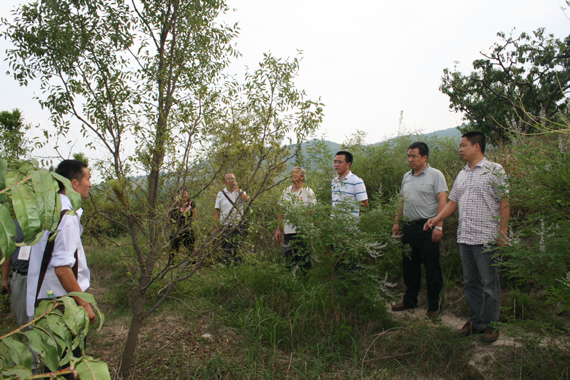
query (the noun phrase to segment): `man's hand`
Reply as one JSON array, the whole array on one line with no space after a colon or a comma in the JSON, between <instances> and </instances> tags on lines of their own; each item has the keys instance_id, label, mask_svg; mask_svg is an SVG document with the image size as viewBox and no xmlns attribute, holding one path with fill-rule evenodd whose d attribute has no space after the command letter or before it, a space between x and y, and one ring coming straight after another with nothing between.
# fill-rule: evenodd
<instances>
[{"instance_id":1,"label":"man's hand","mask_svg":"<svg viewBox=\"0 0 570 380\"><path fill-rule=\"evenodd\" d=\"M5 258L4 262L2 265L2 294L7 294L10 292L9 285L9 276L11 263L11 259L10 256L6 258Z\"/></svg>"},{"instance_id":2,"label":"man's hand","mask_svg":"<svg viewBox=\"0 0 570 380\"><path fill-rule=\"evenodd\" d=\"M399 231L400 227L399 224L395 223L393 226L392 231L392 237L397 237L399 235Z\"/></svg>"},{"instance_id":3,"label":"man's hand","mask_svg":"<svg viewBox=\"0 0 570 380\"><path fill-rule=\"evenodd\" d=\"M505 246L509 244L508 232L508 228L501 228L499 235L497 239L497 242L499 246Z\"/></svg>"},{"instance_id":4,"label":"man's hand","mask_svg":"<svg viewBox=\"0 0 570 380\"><path fill-rule=\"evenodd\" d=\"M220 210L219 208L215 208L214 215L214 226L213 230L216 231L218 230L218 225L217 225L220 218Z\"/></svg>"},{"instance_id":5,"label":"man's hand","mask_svg":"<svg viewBox=\"0 0 570 380\"><path fill-rule=\"evenodd\" d=\"M76 279L74 275L71 267L67 266L60 266L54 268L56 274L62 286L68 293L75 292L83 292ZM95 321L95 315L89 303L88 303L79 297L73 295L73 297L78 305L84 307L88 315L90 323L92 325Z\"/></svg>"},{"instance_id":6,"label":"man's hand","mask_svg":"<svg viewBox=\"0 0 570 380\"><path fill-rule=\"evenodd\" d=\"M8 281L3 278L2 281L2 294L6 294L10 293L10 289L9 286Z\"/></svg>"},{"instance_id":7,"label":"man's hand","mask_svg":"<svg viewBox=\"0 0 570 380\"><path fill-rule=\"evenodd\" d=\"M277 228L275 233L274 236L275 241L280 243L282 240L282 233L280 228Z\"/></svg>"},{"instance_id":8,"label":"man's hand","mask_svg":"<svg viewBox=\"0 0 570 380\"><path fill-rule=\"evenodd\" d=\"M433 228L441 221L438 215L436 217L428 219L428 220L424 225L424 226L423 230L426 231L429 229Z\"/></svg>"},{"instance_id":9,"label":"man's hand","mask_svg":"<svg viewBox=\"0 0 570 380\"><path fill-rule=\"evenodd\" d=\"M433 228L432 235L432 241L435 243L439 242L441 240L443 233L442 231L436 228Z\"/></svg>"},{"instance_id":10,"label":"man's hand","mask_svg":"<svg viewBox=\"0 0 570 380\"><path fill-rule=\"evenodd\" d=\"M92 309L90 304L87 303L84 305L83 306L87 313L88 314L90 326L91 325L95 323L95 314Z\"/></svg>"}]
</instances>

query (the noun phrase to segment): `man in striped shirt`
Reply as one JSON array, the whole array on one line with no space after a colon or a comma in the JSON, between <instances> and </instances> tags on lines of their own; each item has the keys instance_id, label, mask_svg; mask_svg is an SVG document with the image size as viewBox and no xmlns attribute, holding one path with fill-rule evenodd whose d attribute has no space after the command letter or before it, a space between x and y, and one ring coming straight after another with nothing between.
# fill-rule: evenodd
<instances>
[{"instance_id":1,"label":"man in striped shirt","mask_svg":"<svg viewBox=\"0 0 570 380\"><path fill-rule=\"evenodd\" d=\"M368 207L369 203L365 185L362 179L352 173L350 169L353 161L353 157L351 153L346 151L339 151L335 156L333 163L334 170L339 174L332 181L332 203L334 207L344 207L345 210L357 219L360 213L360 207Z\"/></svg>"},{"instance_id":2,"label":"man in striped shirt","mask_svg":"<svg viewBox=\"0 0 570 380\"><path fill-rule=\"evenodd\" d=\"M338 176L333 179L331 184L332 198L332 206L347 214L346 222L349 229L353 228L357 228L358 221L360 214L360 207L368 207L369 203L365 185L362 179L352 173L350 169L353 161L353 157L351 153L346 151L339 151L335 156L333 163L334 170L337 172ZM335 272L338 274L343 271L348 273L361 272L361 268L356 258L352 257L346 261L338 263L335 267ZM333 249L338 252L345 252L344 242L338 242Z\"/></svg>"},{"instance_id":3,"label":"man in striped shirt","mask_svg":"<svg viewBox=\"0 0 570 380\"><path fill-rule=\"evenodd\" d=\"M510 208L505 172L501 165L487 160L484 156L486 142L484 135L479 132L468 132L463 135L460 144L460 156L467 164L457 177L449 196L449 202L437 216L428 220L423 229L432 228L458 210L459 215L457 237L462 264L465 285L464 293L470 309L470 317L461 330L464 335L481 334L484 342L495 342L500 334L495 328L495 322L499 321L501 295L499 279L499 271L495 257L497 245L501 246L507 243Z\"/></svg>"}]
</instances>

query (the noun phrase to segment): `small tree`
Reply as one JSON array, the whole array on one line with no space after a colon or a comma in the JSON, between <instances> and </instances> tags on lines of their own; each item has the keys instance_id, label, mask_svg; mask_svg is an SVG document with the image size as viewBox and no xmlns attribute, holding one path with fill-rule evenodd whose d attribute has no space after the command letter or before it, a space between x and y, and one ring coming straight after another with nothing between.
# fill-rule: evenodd
<instances>
[{"instance_id":1,"label":"small tree","mask_svg":"<svg viewBox=\"0 0 570 380\"><path fill-rule=\"evenodd\" d=\"M0 111L0 151L2 151L5 156L19 158L24 157L27 152L27 143L25 139L25 132L31 127L25 123L21 113L18 109L14 109L11 111Z\"/></svg>"}]
</instances>

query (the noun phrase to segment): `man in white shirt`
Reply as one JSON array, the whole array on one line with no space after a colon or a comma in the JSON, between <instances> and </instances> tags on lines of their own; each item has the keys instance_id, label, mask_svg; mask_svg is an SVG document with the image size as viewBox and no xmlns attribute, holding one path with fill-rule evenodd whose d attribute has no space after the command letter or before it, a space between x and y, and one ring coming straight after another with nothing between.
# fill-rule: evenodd
<instances>
[{"instance_id":1,"label":"man in white shirt","mask_svg":"<svg viewBox=\"0 0 570 380\"><path fill-rule=\"evenodd\" d=\"M27 295L27 314L33 317L36 299L48 299L48 290L52 290L55 297L60 297L72 292L84 292L90 287L90 274L81 240L81 234L83 230L80 220L83 210L80 208L75 215L63 215L59 224L57 236L53 242L53 248L52 255L45 271L45 275L40 283L40 274L42 261L50 233L46 230L40 242L32 247L28 272ZM55 172L70 180L73 188L84 199L88 197L91 185L91 175L86 163L75 160L65 160L60 163ZM77 304L85 308L91 325L95 322L95 315L89 303L78 297L74 297ZM59 194L63 210L72 210L72 205L66 194L65 188L61 182Z\"/></svg>"},{"instance_id":2,"label":"man in white shirt","mask_svg":"<svg viewBox=\"0 0 570 380\"><path fill-rule=\"evenodd\" d=\"M278 214L278 223L274 238L280 243L283 236L285 248L284 255L288 266L292 268L298 267L306 271L311 270L311 262L305 245L302 240L297 237L297 227L286 220L283 229L283 233L281 227L283 223L284 213ZM288 205L294 207L296 212L303 212L302 207L311 204L316 204L316 199L313 190L303 185L306 178L306 170L299 167L295 167L291 174L292 185L284 190L282 197L280 202L282 206Z\"/></svg>"},{"instance_id":3,"label":"man in white shirt","mask_svg":"<svg viewBox=\"0 0 570 380\"><path fill-rule=\"evenodd\" d=\"M226 188L219 192L216 199L214 216L215 222L214 229L218 229L218 220L220 221L224 230L222 246L223 254L223 260L228 266L233 262L234 265L241 265L242 259L236 255L240 238L245 235L246 229L246 225L242 220L243 206L243 202L248 202L249 198L247 194L239 188L234 174L228 173L224 175L224 181Z\"/></svg>"},{"instance_id":4,"label":"man in white shirt","mask_svg":"<svg viewBox=\"0 0 570 380\"><path fill-rule=\"evenodd\" d=\"M338 176L332 179L331 185L332 205L336 208L340 208L347 213L347 228L357 228L360 212L360 208L369 206L368 198L365 185L362 179L352 173L350 169L353 162L353 157L351 153L346 151L340 151L336 153L333 163L333 167ZM336 269L343 269L348 272L360 271L361 269L356 258L351 258L349 264L339 264ZM342 248L343 242L339 242L338 246L335 245L335 250L345 250Z\"/></svg>"},{"instance_id":5,"label":"man in white shirt","mask_svg":"<svg viewBox=\"0 0 570 380\"><path fill-rule=\"evenodd\" d=\"M338 176L333 179L331 183L332 203L334 207L340 207L348 205L347 212L357 219L360 214L360 207L368 207L369 203L365 185L362 179L352 173L350 169L353 161L353 157L351 153L346 151L339 151L335 156L333 163L334 170L337 172Z\"/></svg>"}]
</instances>

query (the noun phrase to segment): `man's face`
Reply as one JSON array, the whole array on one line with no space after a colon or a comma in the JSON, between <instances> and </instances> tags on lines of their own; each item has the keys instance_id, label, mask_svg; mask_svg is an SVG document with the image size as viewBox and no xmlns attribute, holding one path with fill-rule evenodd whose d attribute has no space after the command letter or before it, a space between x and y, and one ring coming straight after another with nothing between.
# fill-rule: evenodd
<instances>
[{"instance_id":1,"label":"man's face","mask_svg":"<svg viewBox=\"0 0 570 380\"><path fill-rule=\"evenodd\" d=\"M460 142L460 147L459 152L462 159L462 160L466 161L470 161L470 159L474 157L477 153L475 145L474 145L465 137L463 137Z\"/></svg>"},{"instance_id":2,"label":"man's face","mask_svg":"<svg viewBox=\"0 0 570 380\"><path fill-rule=\"evenodd\" d=\"M413 149L409 149L408 152L408 163L411 169L414 170L423 169L426 165L426 163L428 156L422 156L419 151L419 148L415 148Z\"/></svg>"},{"instance_id":3,"label":"man's face","mask_svg":"<svg viewBox=\"0 0 570 380\"><path fill-rule=\"evenodd\" d=\"M234 190L237 186L237 182L234 175L232 174L226 174L224 178L224 182L227 188L231 190Z\"/></svg>"},{"instance_id":4,"label":"man's face","mask_svg":"<svg viewBox=\"0 0 570 380\"><path fill-rule=\"evenodd\" d=\"M342 175L347 174L350 169L350 163L347 163L346 160L345 155L336 155L334 159L333 164L334 169L337 174Z\"/></svg>"},{"instance_id":5,"label":"man's face","mask_svg":"<svg viewBox=\"0 0 570 380\"><path fill-rule=\"evenodd\" d=\"M294 169L291 174L291 179L293 183L298 183L303 181L303 175L300 169Z\"/></svg>"},{"instance_id":6,"label":"man's face","mask_svg":"<svg viewBox=\"0 0 570 380\"><path fill-rule=\"evenodd\" d=\"M83 200L89 196L90 187L92 186L91 179L90 168L82 168L83 176L80 180L72 179L71 182L74 190L80 194Z\"/></svg>"}]
</instances>

